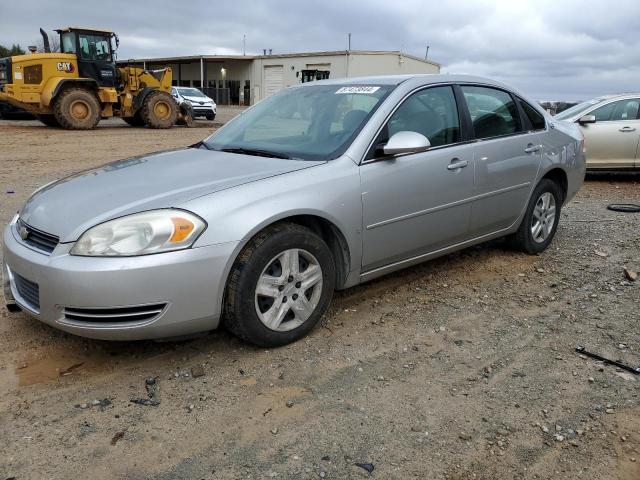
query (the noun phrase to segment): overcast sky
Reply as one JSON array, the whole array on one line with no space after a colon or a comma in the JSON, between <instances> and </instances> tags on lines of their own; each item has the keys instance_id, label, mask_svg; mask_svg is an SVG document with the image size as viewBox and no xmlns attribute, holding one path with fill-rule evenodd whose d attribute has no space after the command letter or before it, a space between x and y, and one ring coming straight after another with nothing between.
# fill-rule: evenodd
<instances>
[{"instance_id":1,"label":"overcast sky","mask_svg":"<svg viewBox=\"0 0 640 480\"><path fill-rule=\"evenodd\" d=\"M461 2L402 0L326 0L315 2L280 0L260 2L246 0L184 1L155 0L151 2L73 0L0 0L0 44L20 43L24 48L38 39L40 25L49 31L62 26L91 26L115 30L120 36L119 59L161 56L242 53L242 40L245 33L247 54L262 52L262 48L272 48L275 53L347 49L346 33L352 32L352 49L377 50L399 50L422 57L429 44L429 58L442 64L443 72L476 74L496 78L514 86L535 99L584 99L607 93L640 91L640 0L467 0Z\"/></svg>"}]
</instances>

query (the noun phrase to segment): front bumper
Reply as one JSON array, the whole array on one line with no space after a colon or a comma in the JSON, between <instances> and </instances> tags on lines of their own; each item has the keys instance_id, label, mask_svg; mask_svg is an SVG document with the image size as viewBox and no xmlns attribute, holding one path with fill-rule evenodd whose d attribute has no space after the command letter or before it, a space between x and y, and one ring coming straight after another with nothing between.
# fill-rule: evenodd
<instances>
[{"instance_id":1,"label":"front bumper","mask_svg":"<svg viewBox=\"0 0 640 480\"><path fill-rule=\"evenodd\" d=\"M108 340L135 340L177 337L214 329L218 326L221 313L221 301L229 262L237 245L235 242L145 256L116 258L79 257L68 254L73 244L59 244L50 256L39 252L22 243L13 224L6 227L4 234L4 259L3 272L6 302L15 303L35 318L56 328L85 337ZM65 308L82 309L109 309L127 307L137 308L152 304L166 305L161 313L151 319L127 321L80 321L65 315ZM25 279L38 285L38 305L34 305L32 296L21 295L15 278Z\"/></svg>"},{"instance_id":2,"label":"front bumper","mask_svg":"<svg viewBox=\"0 0 640 480\"><path fill-rule=\"evenodd\" d=\"M199 105L195 103L191 103L191 105L194 111L194 114L198 116L203 115L215 115L217 112L215 107L211 105Z\"/></svg>"}]
</instances>

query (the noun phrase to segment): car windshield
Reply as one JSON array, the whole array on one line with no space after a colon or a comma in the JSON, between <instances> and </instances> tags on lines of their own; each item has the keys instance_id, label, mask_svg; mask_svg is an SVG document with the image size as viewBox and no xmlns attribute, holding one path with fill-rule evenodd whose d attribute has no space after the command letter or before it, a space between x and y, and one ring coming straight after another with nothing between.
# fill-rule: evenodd
<instances>
[{"instance_id":1,"label":"car windshield","mask_svg":"<svg viewBox=\"0 0 640 480\"><path fill-rule=\"evenodd\" d=\"M180 94L184 96L197 97L205 97L205 95L199 90L195 88L180 88L178 89L177 89Z\"/></svg>"},{"instance_id":2,"label":"car windshield","mask_svg":"<svg viewBox=\"0 0 640 480\"><path fill-rule=\"evenodd\" d=\"M239 153L309 160L329 160L339 157L348 147L367 121L394 87L387 85L312 85L288 89L267 98L237 117L203 142L205 148Z\"/></svg>"},{"instance_id":3,"label":"car windshield","mask_svg":"<svg viewBox=\"0 0 640 480\"><path fill-rule=\"evenodd\" d=\"M601 99L594 99L592 100L586 101L578 104L554 116L554 118L560 120L566 120L571 118L577 115L603 100Z\"/></svg>"}]
</instances>

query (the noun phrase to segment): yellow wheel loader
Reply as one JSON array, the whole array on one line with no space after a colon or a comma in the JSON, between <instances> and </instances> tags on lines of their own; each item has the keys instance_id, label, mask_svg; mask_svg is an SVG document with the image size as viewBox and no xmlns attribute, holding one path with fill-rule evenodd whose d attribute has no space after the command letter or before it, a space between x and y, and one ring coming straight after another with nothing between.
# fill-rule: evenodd
<instances>
[{"instance_id":1,"label":"yellow wheel loader","mask_svg":"<svg viewBox=\"0 0 640 480\"><path fill-rule=\"evenodd\" d=\"M60 36L60 53L51 53L47 34L41 29L45 53L36 53L0 59L0 102L7 102L34 114L46 125L72 129L94 129L102 118L118 116L131 125L155 128L170 128L183 116L171 95L172 73L170 68L152 71L131 67L120 68L116 66L114 53L119 43L117 35L109 31L72 27L56 30Z\"/></svg>"}]
</instances>

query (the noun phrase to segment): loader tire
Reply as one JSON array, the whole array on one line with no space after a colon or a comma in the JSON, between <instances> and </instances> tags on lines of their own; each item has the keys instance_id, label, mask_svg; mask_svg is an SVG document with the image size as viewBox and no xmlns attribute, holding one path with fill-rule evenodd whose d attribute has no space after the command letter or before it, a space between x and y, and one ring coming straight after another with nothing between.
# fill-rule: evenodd
<instances>
[{"instance_id":1,"label":"loader tire","mask_svg":"<svg viewBox=\"0 0 640 480\"><path fill-rule=\"evenodd\" d=\"M130 117L123 117L122 119L129 125L135 127L145 127L145 123L140 116L138 111L134 116Z\"/></svg>"},{"instance_id":2,"label":"loader tire","mask_svg":"<svg viewBox=\"0 0 640 480\"><path fill-rule=\"evenodd\" d=\"M173 99L170 94L162 91L153 91L146 97L140 110L140 117L148 127L156 129L167 129L172 127L176 122L178 111L178 107L176 103Z\"/></svg>"},{"instance_id":3,"label":"loader tire","mask_svg":"<svg viewBox=\"0 0 640 480\"><path fill-rule=\"evenodd\" d=\"M53 114L44 114L40 115L37 115L37 119L42 123L48 127L61 128L61 126Z\"/></svg>"},{"instance_id":4,"label":"loader tire","mask_svg":"<svg viewBox=\"0 0 640 480\"><path fill-rule=\"evenodd\" d=\"M56 120L62 128L74 130L83 130L94 129L100 120L101 116L101 108L98 99L91 91L81 88L67 88L56 99L54 105L54 115Z\"/></svg>"}]
</instances>

